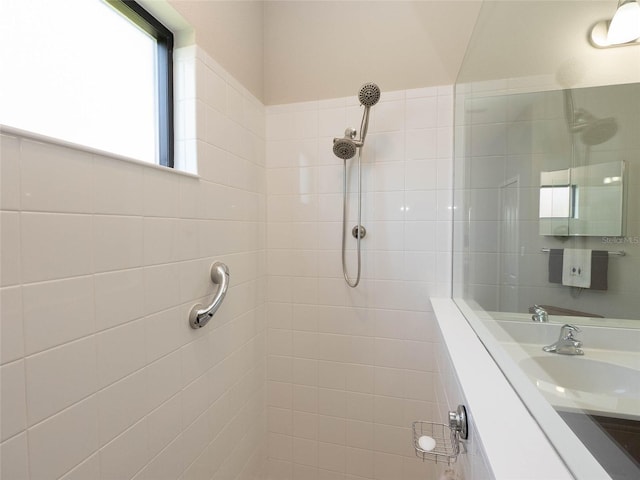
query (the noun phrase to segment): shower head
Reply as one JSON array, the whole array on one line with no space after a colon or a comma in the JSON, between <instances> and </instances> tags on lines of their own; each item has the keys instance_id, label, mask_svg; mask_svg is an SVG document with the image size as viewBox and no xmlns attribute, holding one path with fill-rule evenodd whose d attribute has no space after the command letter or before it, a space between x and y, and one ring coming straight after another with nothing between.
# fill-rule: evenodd
<instances>
[{"instance_id":1,"label":"shower head","mask_svg":"<svg viewBox=\"0 0 640 480\"><path fill-rule=\"evenodd\" d=\"M374 82L368 82L361 86L359 92L358 97L361 104L365 107L361 124L361 142L364 143L368 129L370 108L379 101L381 93L380 89Z\"/></svg>"},{"instance_id":2,"label":"shower head","mask_svg":"<svg viewBox=\"0 0 640 480\"><path fill-rule=\"evenodd\" d=\"M360 138L356 140L356 131L352 128L346 128L344 138L334 138L333 143L333 151L336 156L346 161L354 157L357 152L357 149L363 147L368 129L370 107L374 105L379 101L381 93L379 87L374 83L370 82L361 86L358 97L361 104L365 107L360 130Z\"/></svg>"},{"instance_id":3,"label":"shower head","mask_svg":"<svg viewBox=\"0 0 640 480\"><path fill-rule=\"evenodd\" d=\"M379 101L381 92L379 87L375 83L369 82L361 86L358 97L361 104L366 107L370 107L374 105Z\"/></svg>"},{"instance_id":4,"label":"shower head","mask_svg":"<svg viewBox=\"0 0 640 480\"><path fill-rule=\"evenodd\" d=\"M357 147L356 143L352 140L348 138L334 138L334 142L333 149L334 154L345 161L354 157L356 153Z\"/></svg>"},{"instance_id":5,"label":"shower head","mask_svg":"<svg viewBox=\"0 0 640 480\"><path fill-rule=\"evenodd\" d=\"M593 119L582 131L580 137L583 143L590 146L597 145L605 142L611 138L616 134L618 127L616 120L611 117L601 119Z\"/></svg>"}]
</instances>

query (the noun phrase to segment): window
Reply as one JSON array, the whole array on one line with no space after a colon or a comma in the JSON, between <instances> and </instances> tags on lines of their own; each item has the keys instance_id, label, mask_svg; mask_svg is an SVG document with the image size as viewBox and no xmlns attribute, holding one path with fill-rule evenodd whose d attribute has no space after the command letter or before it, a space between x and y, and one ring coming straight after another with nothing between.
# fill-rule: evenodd
<instances>
[{"instance_id":1,"label":"window","mask_svg":"<svg viewBox=\"0 0 640 480\"><path fill-rule=\"evenodd\" d=\"M172 65L173 37L170 31L133 0L66 0L62 2L47 0L17 0L3 3L0 19L0 59L3 69L0 91L0 123L139 160L173 166L173 120Z\"/></svg>"}]
</instances>

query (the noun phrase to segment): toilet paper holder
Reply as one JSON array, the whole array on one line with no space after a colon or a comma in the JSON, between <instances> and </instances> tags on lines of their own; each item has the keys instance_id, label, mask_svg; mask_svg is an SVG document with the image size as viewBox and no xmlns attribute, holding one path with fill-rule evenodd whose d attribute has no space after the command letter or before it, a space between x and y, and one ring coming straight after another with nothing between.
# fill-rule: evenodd
<instances>
[{"instance_id":1,"label":"toilet paper holder","mask_svg":"<svg viewBox=\"0 0 640 480\"><path fill-rule=\"evenodd\" d=\"M468 439L468 426L466 409L464 405L458 405L456 411L450 411L448 415L448 425L420 420L412 422L413 438L413 444L416 455L424 461L429 460L437 463L442 462L448 465L455 463L460 452L460 439ZM435 446L431 450L426 450L421 446L420 439L422 436L431 437L435 442ZM422 442L423 445L428 442Z\"/></svg>"}]
</instances>

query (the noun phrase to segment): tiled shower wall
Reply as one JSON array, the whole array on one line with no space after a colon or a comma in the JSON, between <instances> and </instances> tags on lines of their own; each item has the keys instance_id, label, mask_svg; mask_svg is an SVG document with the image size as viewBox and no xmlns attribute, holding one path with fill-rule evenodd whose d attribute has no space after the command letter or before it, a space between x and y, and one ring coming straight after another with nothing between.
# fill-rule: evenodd
<instances>
[{"instance_id":1,"label":"tiled shower wall","mask_svg":"<svg viewBox=\"0 0 640 480\"><path fill-rule=\"evenodd\" d=\"M363 271L360 286L351 290L342 278L341 259L342 182L343 162L332 154L332 138L341 136L348 125L359 130L362 111L356 97L267 107L267 271L268 275L267 382L269 469L271 479L366 479L389 480L434 478L433 465L416 460L411 443L410 425L413 420L436 418L434 383L436 369L434 323L428 296L450 295L450 205L452 153L452 87L383 92L381 102L374 107L363 156L363 223L368 233L363 242ZM349 272L354 276L355 240L349 235ZM355 195L350 195L349 232L355 224ZM355 160L350 160L350 192L354 191Z\"/></svg>"},{"instance_id":2,"label":"tiled shower wall","mask_svg":"<svg viewBox=\"0 0 640 480\"><path fill-rule=\"evenodd\" d=\"M440 419L448 418L448 412L455 410L459 404L465 405L467 416L468 439L461 441L461 452L453 468L457 476L456 479L465 480L479 479L486 480L496 479L491 469L474 421L474 406L469 404L465 396L442 334L439 328L436 328L436 360L437 370L435 387L436 405L435 409Z\"/></svg>"},{"instance_id":3,"label":"tiled shower wall","mask_svg":"<svg viewBox=\"0 0 640 480\"><path fill-rule=\"evenodd\" d=\"M197 151L200 179L10 132L2 134L2 262L1 279L2 477L14 479L184 479L261 478L266 455L272 479L415 479L437 474L431 464L417 461L410 446L409 422L417 418L441 421L436 399L435 327L428 297L450 293L451 87L385 93L374 109L364 157L363 222L369 233L363 244L363 280L355 291L345 286L340 267L342 164L331 152L331 141L348 126L359 127L361 110L354 98L269 107L266 125L264 107L196 47L177 54L182 72L178 106L179 162L190 170ZM213 289L207 273L213 260L225 261L231 269L231 288L222 308L206 328L193 332L186 323L192 304L209 301ZM354 271L352 238L348 266ZM355 224L352 194L349 225Z\"/></svg>"},{"instance_id":4,"label":"tiled shower wall","mask_svg":"<svg viewBox=\"0 0 640 480\"><path fill-rule=\"evenodd\" d=\"M265 228L264 107L202 52L193 47L179 55L178 67L185 69L181 88L182 130L197 118L197 132L181 148L197 148L200 179L8 132L1 136L1 306L2 310L1 353L2 404L1 415L1 478L12 479L108 479L127 480L254 478L265 455ZM215 259L228 263L232 282L224 304L206 328L194 332L188 325L188 312L194 303L210 301L213 290L208 268Z\"/></svg>"}]
</instances>

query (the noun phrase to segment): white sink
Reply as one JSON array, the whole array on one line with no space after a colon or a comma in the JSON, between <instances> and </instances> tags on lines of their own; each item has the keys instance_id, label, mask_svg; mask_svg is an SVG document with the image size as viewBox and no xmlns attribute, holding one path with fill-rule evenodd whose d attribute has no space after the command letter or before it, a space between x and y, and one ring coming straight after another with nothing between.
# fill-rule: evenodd
<instances>
[{"instance_id":1,"label":"white sink","mask_svg":"<svg viewBox=\"0 0 640 480\"><path fill-rule=\"evenodd\" d=\"M512 375L523 375L534 384L552 406L562 409L586 411L607 416L640 419L640 320L591 319L579 317L562 317L550 316L548 324L533 322L525 314L485 313L479 326L486 330L483 334L491 337L499 346L495 354L503 361L507 361L506 367ZM582 342L583 357L543 352L542 348L557 341L564 323L571 323L581 328L575 337ZM514 363L512 371L507 360L500 356L505 353Z\"/></svg>"},{"instance_id":2,"label":"white sink","mask_svg":"<svg viewBox=\"0 0 640 480\"><path fill-rule=\"evenodd\" d=\"M566 356L555 354L551 356L536 356L520 360L520 366L526 373L543 381L552 382L558 387L557 392L564 390L570 390L617 397L640 398L640 372L634 369L610 363L579 356Z\"/></svg>"}]
</instances>

